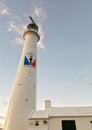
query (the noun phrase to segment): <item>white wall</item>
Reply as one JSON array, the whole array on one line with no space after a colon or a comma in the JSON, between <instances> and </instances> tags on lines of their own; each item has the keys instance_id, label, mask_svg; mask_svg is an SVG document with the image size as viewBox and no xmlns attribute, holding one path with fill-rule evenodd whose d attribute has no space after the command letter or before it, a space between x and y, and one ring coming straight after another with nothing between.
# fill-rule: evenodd
<instances>
[{"instance_id":1,"label":"white wall","mask_svg":"<svg viewBox=\"0 0 92 130\"><path fill-rule=\"evenodd\" d=\"M92 130L92 123L89 122L92 121L92 117L63 117L61 118L51 118L49 121L49 130L58 130L56 129L61 130L62 130L62 122L61 124L62 120L75 120L76 125L76 129L79 130Z\"/></svg>"},{"instance_id":2,"label":"white wall","mask_svg":"<svg viewBox=\"0 0 92 130\"><path fill-rule=\"evenodd\" d=\"M43 124L43 120L46 120L44 119L40 119L42 120L37 119L37 120L30 120L29 123L29 129L27 130L62 130L62 120L75 120L76 126L76 130L92 130L92 123L89 122L92 121L92 117L51 117L53 118L49 118L48 123L49 124L45 125ZM35 121L39 121L39 126L35 126ZM33 123L31 126L30 123L32 121Z\"/></svg>"}]
</instances>

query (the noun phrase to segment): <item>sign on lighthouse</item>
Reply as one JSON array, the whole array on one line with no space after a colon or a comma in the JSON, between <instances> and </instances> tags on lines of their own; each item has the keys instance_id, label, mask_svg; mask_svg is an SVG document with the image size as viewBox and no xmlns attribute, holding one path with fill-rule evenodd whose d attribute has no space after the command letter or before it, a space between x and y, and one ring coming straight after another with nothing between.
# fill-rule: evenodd
<instances>
[{"instance_id":1,"label":"sign on lighthouse","mask_svg":"<svg viewBox=\"0 0 92 130\"><path fill-rule=\"evenodd\" d=\"M36 65L36 56L31 53L27 53L24 58L24 65L27 66L34 67L35 69Z\"/></svg>"},{"instance_id":2,"label":"sign on lighthouse","mask_svg":"<svg viewBox=\"0 0 92 130\"><path fill-rule=\"evenodd\" d=\"M31 22L27 27L25 32L23 36L25 44L24 45L21 57L20 62L18 69L18 74L17 72L16 79L14 85L13 91L11 97L9 106L6 119L5 121L4 128L3 130L27 130L28 126L28 118L31 112L36 109L36 64L37 46L37 42L38 42L40 38L38 32L38 27L32 18L30 16Z\"/></svg>"}]
</instances>

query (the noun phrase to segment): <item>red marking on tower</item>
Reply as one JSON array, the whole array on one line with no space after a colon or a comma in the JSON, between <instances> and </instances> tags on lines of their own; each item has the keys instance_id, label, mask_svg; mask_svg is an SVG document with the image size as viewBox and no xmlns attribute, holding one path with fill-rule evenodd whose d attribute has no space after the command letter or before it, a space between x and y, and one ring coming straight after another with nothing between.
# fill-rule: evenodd
<instances>
[{"instance_id":1,"label":"red marking on tower","mask_svg":"<svg viewBox=\"0 0 92 130\"><path fill-rule=\"evenodd\" d=\"M31 64L33 67L36 67L36 58Z\"/></svg>"}]
</instances>

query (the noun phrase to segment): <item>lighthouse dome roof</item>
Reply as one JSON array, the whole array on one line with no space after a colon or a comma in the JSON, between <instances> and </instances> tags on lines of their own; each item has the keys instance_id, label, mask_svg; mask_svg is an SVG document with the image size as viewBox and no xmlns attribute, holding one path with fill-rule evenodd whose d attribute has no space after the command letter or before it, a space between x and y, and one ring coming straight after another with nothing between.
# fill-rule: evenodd
<instances>
[{"instance_id":1,"label":"lighthouse dome roof","mask_svg":"<svg viewBox=\"0 0 92 130\"><path fill-rule=\"evenodd\" d=\"M32 23L27 26L27 30L35 29L33 30L38 31L38 26L36 24Z\"/></svg>"}]
</instances>

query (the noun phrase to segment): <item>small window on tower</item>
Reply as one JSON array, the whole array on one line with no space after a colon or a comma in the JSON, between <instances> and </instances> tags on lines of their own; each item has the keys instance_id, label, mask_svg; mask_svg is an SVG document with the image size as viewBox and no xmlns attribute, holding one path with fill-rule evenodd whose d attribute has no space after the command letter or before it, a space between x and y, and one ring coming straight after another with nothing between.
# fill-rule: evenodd
<instances>
[{"instance_id":1,"label":"small window on tower","mask_svg":"<svg viewBox=\"0 0 92 130\"><path fill-rule=\"evenodd\" d=\"M29 99L25 99L26 103L28 100Z\"/></svg>"},{"instance_id":2,"label":"small window on tower","mask_svg":"<svg viewBox=\"0 0 92 130\"><path fill-rule=\"evenodd\" d=\"M44 126L45 125L48 123L45 119L43 122Z\"/></svg>"},{"instance_id":3,"label":"small window on tower","mask_svg":"<svg viewBox=\"0 0 92 130\"><path fill-rule=\"evenodd\" d=\"M35 126L39 126L39 121L35 121Z\"/></svg>"},{"instance_id":4,"label":"small window on tower","mask_svg":"<svg viewBox=\"0 0 92 130\"><path fill-rule=\"evenodd\" d=\"M29 70L28 73L31 73Z\"/></svg>"},{"instance_id":5,"label":"small window on tower","mask_svg":"<svg viewBox=\"0 0 92 130\"><path fill-rule=\"evenodd\" d=\"M21 83L19 83L19 86L21 86Z\"/></svg>"}]
</instances>

